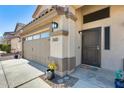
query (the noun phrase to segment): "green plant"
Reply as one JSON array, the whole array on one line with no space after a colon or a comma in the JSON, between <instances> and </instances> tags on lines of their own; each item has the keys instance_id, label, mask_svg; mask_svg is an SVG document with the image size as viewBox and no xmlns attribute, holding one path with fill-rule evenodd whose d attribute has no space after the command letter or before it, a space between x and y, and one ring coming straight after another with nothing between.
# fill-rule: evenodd
<instances>
[{"instance_id":1,"label":"green plant","mask_svg":"<svg viewBox=\"0 0 124 93\"><path fill-rule=\"evenodd\" d=\"M11 49L11 45L5 44L0 44L0 50L3 51L7 51L5 52L10 53Z\"/></svg>"},{"instance_id":2,"label":"green plant","mask_svg":"<svg viewBox=\"0 0 124 93\"><path fill-rule=\"evenodd\" d=\"M0 50L2 50L2 44L0 44Z\"/></svg>"}]
</instances>

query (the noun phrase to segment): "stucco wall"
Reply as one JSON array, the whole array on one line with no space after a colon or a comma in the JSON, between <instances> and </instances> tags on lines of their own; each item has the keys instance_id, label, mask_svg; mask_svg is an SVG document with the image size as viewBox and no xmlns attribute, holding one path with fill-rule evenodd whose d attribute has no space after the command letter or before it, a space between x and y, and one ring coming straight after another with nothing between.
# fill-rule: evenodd
<instances>
[{"instance_id":1,"label":"stucco wall","mask_svg":"<svg viewBox=\"0 0 124 93\"><path fill-rule=\"evenodd\" d=\"M12 53L21 52L22 50L22 43L20 39L18 38L14 38L12 39L11 40L11 51Z\"/></svg>"},{"instance_id":2,"label":"stucco wall","mask_svg":"<svg viewBox=\"0 0 124 93\"><path fill-rule=\"evenodd\" d=\"M83 24L83 20L77 19L80 20L82 23L79 23L79 25L83 25L82 26L78 28L78 30L83 29L81 30L97 27L102 27L101 36L101 54L102 52L101 57L101 67L107 69L112 70L116 70L121 68L122 70L122 60L124 57L124 52L123 54L124 48L124 43L123 45L124 39L124 21L123 23L124 18L124 14L123 9L124 11L124 6L111 6L110 11L110 18L108 18L92 22L84 24ZM105 50L104 47L104 33L103 28L106 26L110 26L111 31L110 32L110 50ZM84 15L90 13L94 11L99 10L105 7L108 7L106 6L85 6L81 8L82 18L83 16Z\"/></svg>"},{"instance_id":3,"label":"stucco wall","mask_svg":"<svg viewBox=\"0 0 124 93\"><path fill-rule=\"evenodd\" d=\"M50 45L50 54L52 57L63 58L67 58L68 56L68 44L67 46L68 42L68 36L60 35L56 36L51 36ZM58 24L58 28L53 30L55 31L54 32L58 31L56 32L61 31L68 31L68 21L66 17L64 16L66 15L60 15L62 16L58 17L52 21L59 23ZM59 39L57 41L53 41L54 37L55 38Z\"/></svg>"},{"instance_id":4,"label":"stucco wall","mask_svg":"<svg viewBox=\"0 0 124 93\"><path fill-rule=\"evenodd\" d=\"M59 58L63 58L63 36L53 36L52 38L51 36L50 42L51 40L50 45L50 56ZM52 40L54 39L57 39L57 41Z\"/></svg>"},{"instance_id":5,"label":"stucco wall","mask_svg":"<svg viewBox=\"0 0 124 93\"><path fill-rule=\"evenodd\" d=\"M74 69L76 61L75 59L76 59L75 51L75 47L76 43L75 38L76 25L75 21L71 19L66 17L65 15L61 15L59 20L53 20L57 22L58 22L59 26L60 27L56 30L57 32L62 31L67 31L68 33L68 35L63 35L63 34L55 36L51 36L50 45L50 56L55 58L52 59L57 58L55 59L59 61L58 62L57 64L61 65L63 70L62 74L61 72L61 68L60 68L58 73L63 76L64 74L69 73ZM57 41L52 40L54 39L57 39ZM68 68L65 68L66 67Z\"/></svg>"}]
</instances>

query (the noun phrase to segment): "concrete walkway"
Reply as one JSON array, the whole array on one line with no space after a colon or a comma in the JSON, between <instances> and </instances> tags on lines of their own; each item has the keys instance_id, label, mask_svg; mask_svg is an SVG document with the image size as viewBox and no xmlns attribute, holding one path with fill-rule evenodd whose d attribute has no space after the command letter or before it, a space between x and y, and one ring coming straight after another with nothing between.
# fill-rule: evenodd
<instances>
[{"instance_id":1,"label":"concrete walkway","mask_svg":"<svg viewBox=\"0 0 124 93\"><path fill-rule=\"evenodd\" d=\"M40 78L38 77L42 75L43 75L47 68L35 62L33 62L23 59L10 59L12 60L0 61L0 87L3 88L36 88L50 88L50 86L44 81ZM102 69L100 69L89 66L84 65L80 65L80 66L76 68L76 70L72 73L70 75L79 79L75 84L73 87L74 88L113 88L114 86L114 73L110 71Z\"/></svg>"},{"instance_id":2,"label":"concrete walkway","mask_svg":"<svg viewBox=\"0 0 124 93\"><path fill-rule=\"evenodd\" d=\"M50 88L50 86L40 78L38 77L42 75L43 75L45 70L46 70L46 68L34 62L31 62L27 60L23 59L10 59L12 60L0 61L0 87L3 88L19 88L17 87L22 88Z\"/></svg>"},{"instance_id":3,"label":"concrete walkway","mask_svg":"<svg viewBox=\"0 0 124 93\"><path fill-rule=\"evenodd\" d=\"M72 87L74 88L113 88L114 86L114 73L111 71L99 68L97 68L90 66L84 65L80 65L80 66L76 68L76 69L72 74L71 72L71 76L75 77L79 79L77 83Z\"/></svg>"}]
</instances>

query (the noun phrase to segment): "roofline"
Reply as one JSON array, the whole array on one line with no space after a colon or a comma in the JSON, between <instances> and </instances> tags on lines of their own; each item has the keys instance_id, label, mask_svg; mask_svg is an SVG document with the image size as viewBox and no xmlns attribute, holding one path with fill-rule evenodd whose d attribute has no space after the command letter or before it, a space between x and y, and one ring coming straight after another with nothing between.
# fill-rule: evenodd
<instances>
[{"instance_id":1,"label":"roofline","mask_svg":"<svg viewBox=\"0 0 124 93\"><path fill-rule=\"evenodd\" d=\"M23 30L31 24L42 17L43 16L39 16L39 17L34 19L30 22L20 29L21 30ZM59 11L57 7L59 6L55 5L51 8L55 9L55 11L56 11L58 15L62 15L65 14L64 11L62 12ZM73 13L67 12L70 14L66 14L66 17L73 19L75 21L78 19L74 16L76 15L71 14ZM40 5L39 4L39 6L40 6ZM38 7L37 6L37 8L38 8ZM36 9L36 11L37 11L37 10Z\"/></svg>"},{"instance_id":2,"label":"roofline","mask_svg":"<svg viewBox=\"0 0 124 93\"><path fill-rule=\"evenodd\" d=\"M19 24L23 24L24 23L16 23L16 28L15 26L14 32L16 32L16 30ZM22 29L25 25L25 23L23 27L22 25ZM19 30L20 32L20 29Z\"/></svg>"},{"instance_id":3,"label":"roofline","mask_svg":"<svg viewBox=\"0 0 124 93\"><path fill-rule=\"evenodd\" d=\"M16 32L16 31L18 24L17 22L16 24L16 28L15 26L14 32Z\"/></svg>"},{"instance_id":4,"label":"roofline","mask_svg":"<svg viewBox=\"0 0 124 93\"><path fill-rule=\"evenodd\" d=\"M38 11L42 6L43 5L38 5L35 11L32 16L32 18L36 18L35 17L38 12Z\"/></svg>"},{"instance_id":5,"label":"roofline","mask_svg":"<svg viewBox=\"0 0 124 93\"><path fill-rule=\"evenodd\" d=\"M85 5L69 5L76 9L80 8Z\"/></svg>"},{"instance_id":6,"label":"roofline","mask_svg":"<svg viewBox=\"0 0 124 93\"><path fill-rule=\"evenodd\" d=\"M7 34L15 34L15 32L4 32L3 36Z\"/></svg>"}]
</instances>

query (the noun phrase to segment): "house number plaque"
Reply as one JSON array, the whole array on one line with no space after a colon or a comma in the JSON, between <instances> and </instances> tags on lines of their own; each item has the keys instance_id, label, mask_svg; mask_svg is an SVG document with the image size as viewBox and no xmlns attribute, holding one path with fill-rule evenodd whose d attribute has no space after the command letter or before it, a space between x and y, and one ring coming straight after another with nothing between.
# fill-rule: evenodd
<instances>
[{"instance_id":1,"label":"house number plaque","mask_svg":"<svg viewBox=\"0 0 124 93\"><path fill-rule=\"evenodd\" d=\"M54 38L51 40L55 41L58 41L58 38Z\"/></svg>"}]
</instances>

